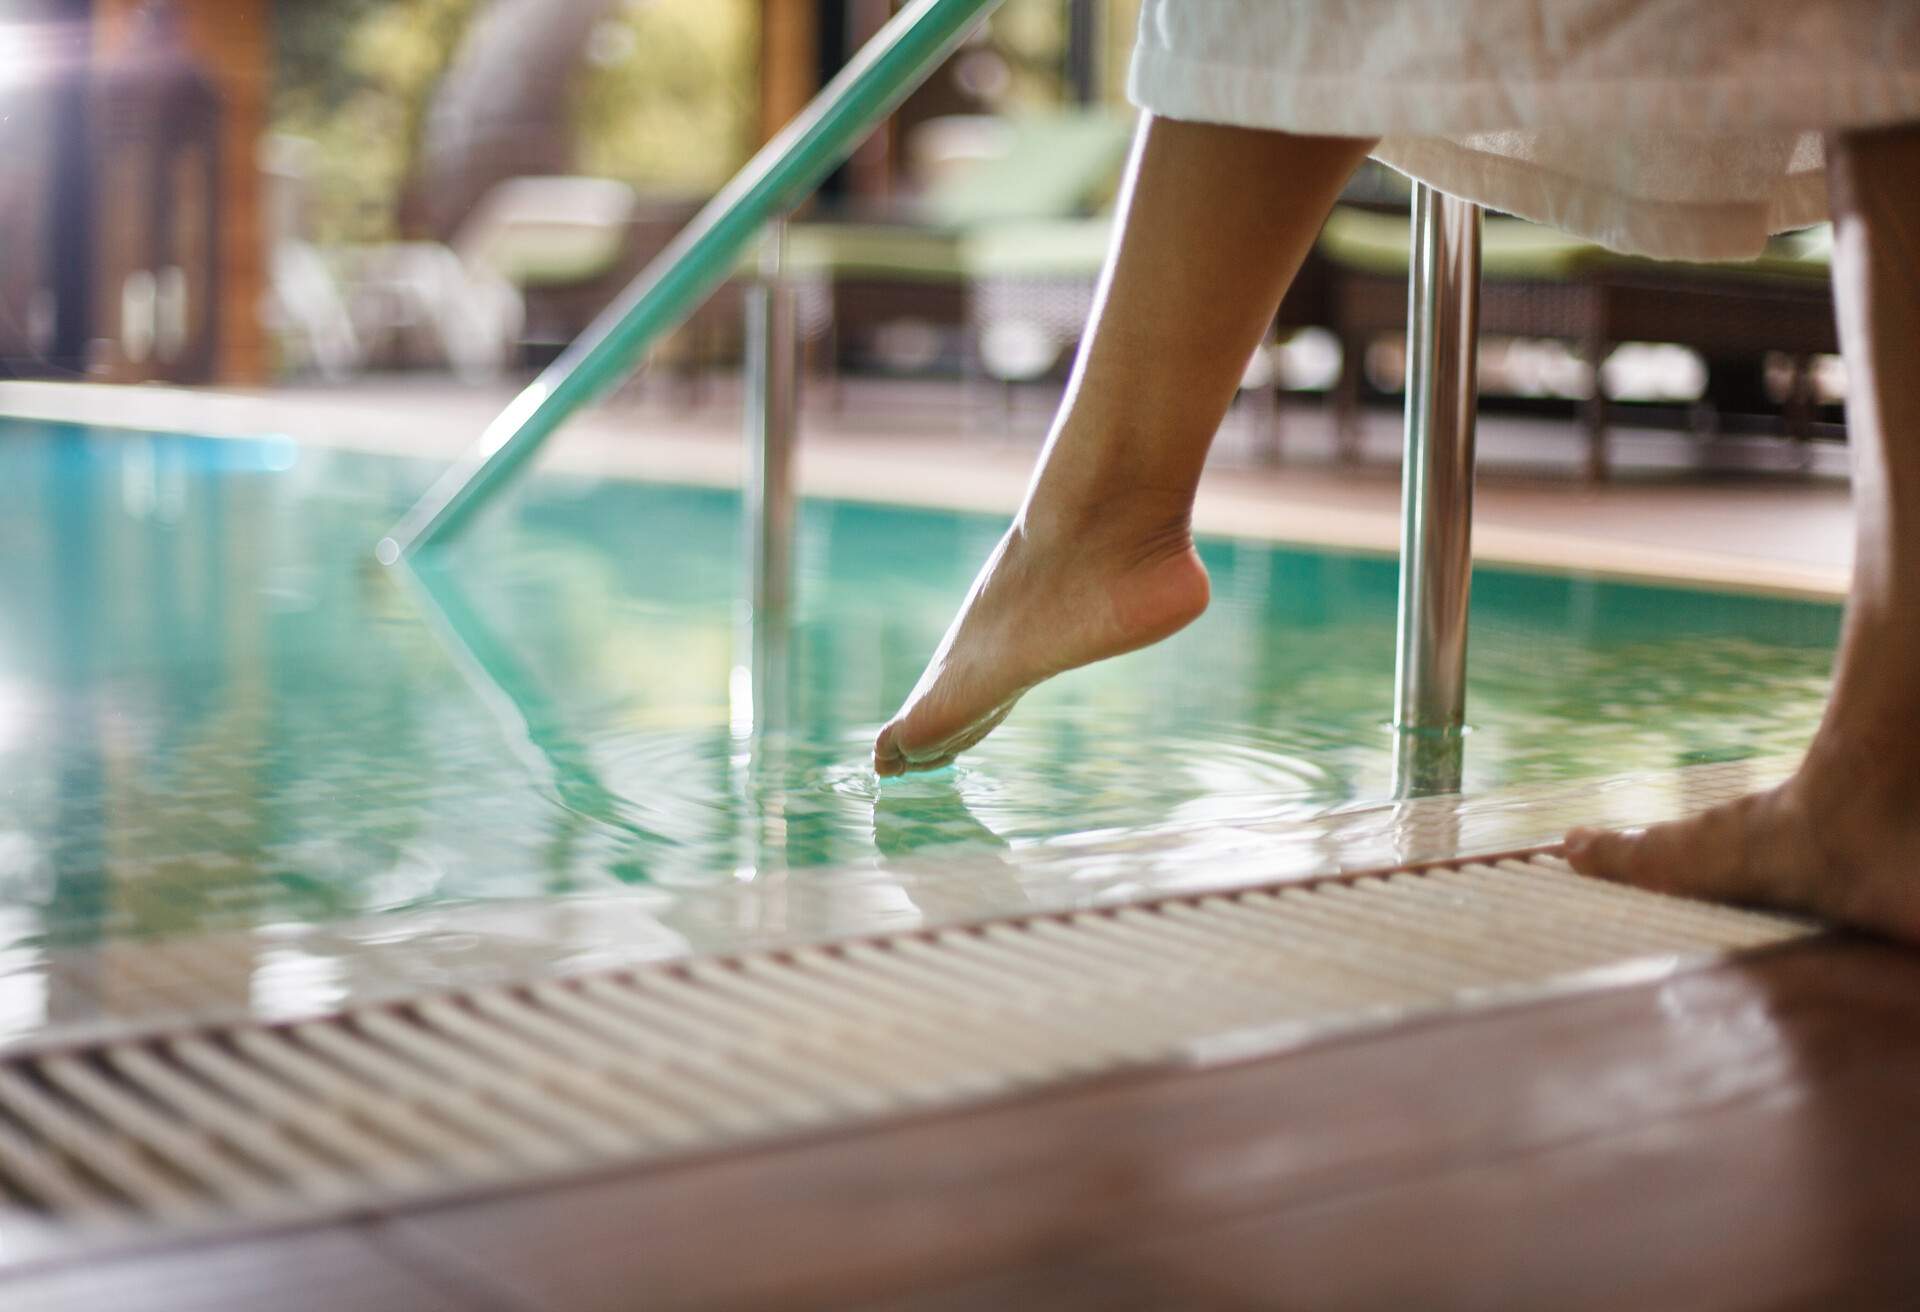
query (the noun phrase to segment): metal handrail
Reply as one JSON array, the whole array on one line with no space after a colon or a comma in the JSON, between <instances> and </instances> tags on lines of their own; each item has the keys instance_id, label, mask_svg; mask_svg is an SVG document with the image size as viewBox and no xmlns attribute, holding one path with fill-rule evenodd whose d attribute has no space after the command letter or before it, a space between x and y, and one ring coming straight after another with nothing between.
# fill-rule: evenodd
<instances>
[{"instance_id":1,"label":"metal handrail","mask_svg":"<svg viewBox=\"0 0 1920 1312\"><path fill-rule=\"evenodd\" d=\"M947 57L969 31L1000 0L914 0L872 38L839 75L698 214L690 224L566 350L507 406L376 547L377 558L389 565L459 530L473 513L511 479L564 420L625 376L657 337L680 323L729 275L765 223L790 209L808 194Z\"/></svg>"}]
</instances>

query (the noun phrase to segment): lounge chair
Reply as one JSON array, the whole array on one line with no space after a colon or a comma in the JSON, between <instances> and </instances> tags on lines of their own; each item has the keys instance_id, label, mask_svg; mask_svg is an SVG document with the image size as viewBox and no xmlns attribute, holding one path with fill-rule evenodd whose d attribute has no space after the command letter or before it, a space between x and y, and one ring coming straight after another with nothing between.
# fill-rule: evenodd
<instances>
[{"instance_id":1,"label":"lounge chair","mask_svg":"<svg viewBox=\"0 0 1920 1312\"><path fill-rule=\"evenodd\" d=\"M976 298L1049 325L1065 320L1076 335L1106 246L1107 220L1099 215L1111 199L1131 137L1131 117L1100 110L1077 110L995 119L968 117L932 120L918 128L913 150L924 182L921 192L882 221L849 219L795 224L790 236L790 268L798 283L823 287L837 346L867 346L886 325L910 322L943 333L976 337L983 326ZM971 357L976 342L966 341L962 349Z\"/></svg>"},{"instance_id":2,"label":"lounge chair","mask_svg":"<svg viewBox=\"0 0 1920 1312\"><path fill-rule=\"evenodd\" d=\"M338 381L359 370L366 356L333 257L312 241L309 229L310 176L315 147L311 141L286 134L271 134L262 140L257 157L265 186L265 210L269 236L268 291L262 315L276 343L282 368L294 371L310 369L329 381Z\"/></svg>"},{"instance_id":3,"label":"lounge chair","mask_svg":"<svg viewBox=\"0 0 1920 1312\"><path fill-rule=\"evenodd\" d=\"M1635 341L1681 344L1711 359L1784 352L1799 362L1789 423L1803 436L1807 413L1806 360L1838 349L1829 287L1826 248L1819 230L1778 239L1762 259L1739 264L1684 264L1619 255L1593 244L1513 217L1489 217L1485 222L1480 318L1482 334L1571 342L1595 370L1593 385L1579 412L1587 435L1589 477L1597 481L1608 475L1607 434L1609 403L1598 367L1618 344ZM1405 333L1409 237L1406 216L1341 205L1331 215L1317 245L1331 276L1326 311L1344 349L1343 373L1337 396L1343 444L1350 453L1358 432L1363 360L1367 344L1378 335Z\"/></svg>"}]
</instances>

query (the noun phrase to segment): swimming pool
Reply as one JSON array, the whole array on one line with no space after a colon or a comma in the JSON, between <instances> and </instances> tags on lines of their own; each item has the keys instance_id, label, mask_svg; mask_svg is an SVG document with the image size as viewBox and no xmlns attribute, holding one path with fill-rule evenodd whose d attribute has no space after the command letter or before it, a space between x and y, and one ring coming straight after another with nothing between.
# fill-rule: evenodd
<instances>
[{"instance_id":1,"label":"swimming pool","mask_svg":"<svg viewBox=\"0 0 1920 1312\"><path fill-rule=\"evenodd\" d=\"M949 772L879 785L864 764L872 733L910 686L1001 524L983 516L832 502L806 505L797 542L798 600L779 686L753 685L742 631L738 502L730 493L549 474L531 480L507 512L471 535L422 589L372 563L369 546L436 470L422 463L262 440L201 439L0 420L0 940L0 952L225 929L310 924L452 903L644 894L657 906L716 884L830 881L931 857L980 856L1017 890L1027 856L1071 858L1092 845L1304 818L1388 795L1394 567L1390 560L1229 540L1203 544L1216 598L1208 616L1166 645L1066 677L1036 692L990 742ZM1794 752L1811 733L1824 692L1839 608L1823 603L1481 569L1474 590L1467 790Z\"/></svg>"}]
</instances>

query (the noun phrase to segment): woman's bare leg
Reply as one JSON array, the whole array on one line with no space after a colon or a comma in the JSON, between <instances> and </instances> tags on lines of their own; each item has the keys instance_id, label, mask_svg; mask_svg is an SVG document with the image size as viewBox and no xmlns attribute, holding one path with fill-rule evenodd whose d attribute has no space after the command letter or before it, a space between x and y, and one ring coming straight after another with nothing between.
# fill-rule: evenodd
<instances>
[{"instance_id":1,"label":"woman's bare leg","mask_svg":"<svg viewBox=\"0 0 1920 1312\"><path fill-rule=\"evenodd\" d=\"M1842 136L1828 143L1835 235L1833 277L1849 380L1848 412L1855 471L1856 561L1831 701L1804 763L1788 783L1690 819L1618 835L1575 830L1567 840L1572 864L1585 872L1677 892L1799 909L1920 943L1920 374L1914 367L1920 347L1920 125Z\"/></svg>"},{"instance_id":2,"label":"woman's bare leg","mask_svg":"<svg viewBox=\"0 0 1920 1312\"><path fill-rule=\"evenodd\" d=\"M992 731L1023 692L1054 674L1162 640L1196 618L1208 604L1208 579L1191 545L1190 514L1204 458L1251 355L1342 187L1372 144L1150 118L1144 119L1121 199L1121 232L1064 401L1021 510L978 576L959 614L906 702L875 741L874 767L885 775L940 767Z\"/></svg>"}]
</instances>

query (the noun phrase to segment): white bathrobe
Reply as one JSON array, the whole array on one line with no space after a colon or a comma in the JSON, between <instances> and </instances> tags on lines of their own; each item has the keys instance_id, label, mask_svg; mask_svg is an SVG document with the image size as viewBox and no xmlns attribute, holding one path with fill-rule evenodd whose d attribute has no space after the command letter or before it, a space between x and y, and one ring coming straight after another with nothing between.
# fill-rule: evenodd
<instances>
[{"instance_id":1,"label":"white bathrobe","mask_svg":"<svg viewBox=\"0 0 1920 1312\"><path fill-rule=\"evenodd\" d=\"M1920 121L1920 0L1145 0L1129 90L1141 107L1167 117L1319 134L1380 137L1375 157L1444 191L1585 236L1621 251L1684 259L1742 258L1757 254L1769 233L1816 223L1827 215L1822 136L1830 130Z\"/></svg>"}]
</instances>

